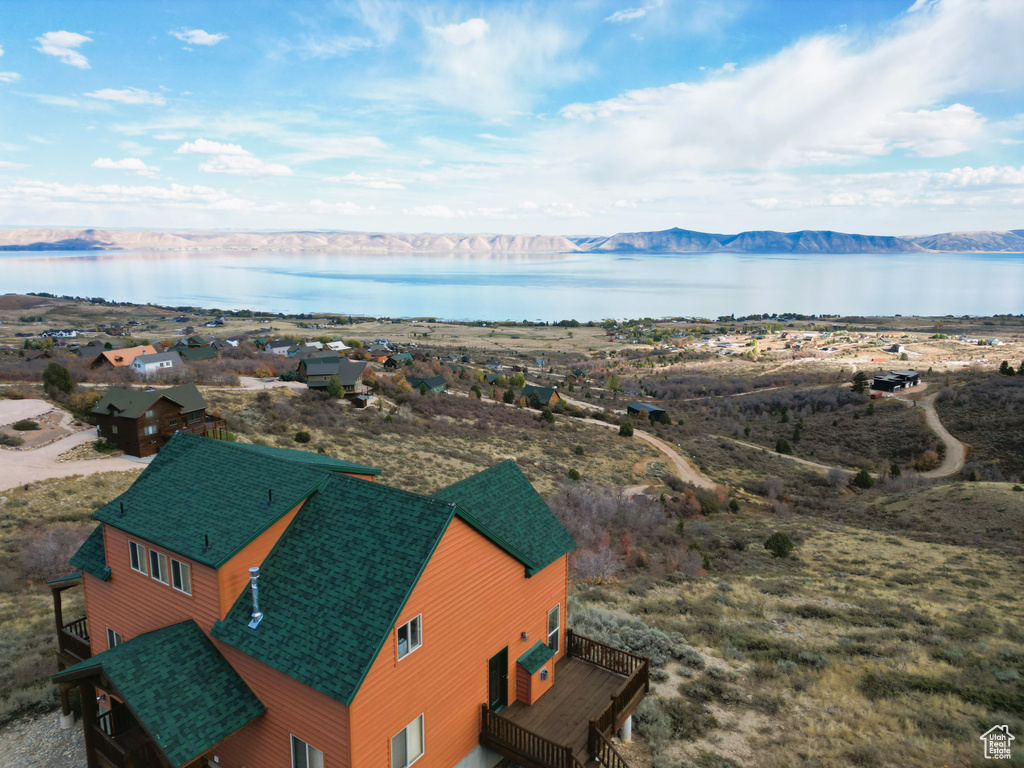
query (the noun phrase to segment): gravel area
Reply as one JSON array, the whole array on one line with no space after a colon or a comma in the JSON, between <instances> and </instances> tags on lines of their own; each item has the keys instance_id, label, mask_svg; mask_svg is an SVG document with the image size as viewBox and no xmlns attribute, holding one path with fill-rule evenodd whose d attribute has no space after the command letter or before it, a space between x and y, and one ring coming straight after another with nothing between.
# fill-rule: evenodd
<instances>
[{"instance_id":1,"label":"gravel area","mask_svg":"<svg viewBox=\"0 0 1024 768\"><path fill-rule=\"evenodd\" d=\"M81 722L77 721L71 729L63 730L59 728L59 711L43 715L17 720L0 728L0 765L4 768L86 768L84 741Z\"/></svg>"}]
</instances>

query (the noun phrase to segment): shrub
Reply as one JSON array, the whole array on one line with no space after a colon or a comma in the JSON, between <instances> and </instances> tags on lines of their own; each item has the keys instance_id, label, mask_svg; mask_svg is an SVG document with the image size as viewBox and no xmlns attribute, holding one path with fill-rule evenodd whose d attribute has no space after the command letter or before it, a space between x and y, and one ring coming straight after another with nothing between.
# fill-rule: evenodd
<instances>
[{"instance_id":1,"label":"shrub","mask_svg":"<svg viewBox=\"0 0 1024 768\"><path fill-rule=\"evenodd\" d=\"M569 468L567 475L568 479L577 482L581 479L581 475L579 471L575 468Z\"/></svg>"},{"instance_id":2,"label":"shrub","mask_svg":"<svg viewBox=\"0 0 1024 768\"><path fill-rule=\"evenodd\" d=\"M328 384L326 389L329 396L335 399L340 399L344 397L345 391L339 376L335 375L331 375L328 381Z\"/></svg>"},{"instance_id":3,"label":"shrub","mask_svg":"<svg viewBox=\"0 0 1024 768\"><path fill-rule=\"evenodd\" d=\"M579 444L574 447L574 454L578 456L583 456L585 453L584 445Z\"/></svg>"},{"instance_id":4,"label":"shrub","mask_svg":"<svg viewBox=\"0 0 1024 768\"><path fill-rule=\"evenodd\" d=\"M17 431L26 431L37 430L40 428L38 423L36 421L29 419L25 419L15 422L12 426L12 428Z\"/></svg>"},{"instance_id":5,"label":"shrub","mask_svg":"<svg viewBox=\"0 0 1024 768\"><path fill-rule=\"evenodd\" d=\"M541 419L549 423L554 423L555 419L554 415L552 411L549 407L545 406L541 412Z\"/></svg>"},{"instance_id":6,"label":"shrub","mask_svg":"<svg viewBox=\"0 0 1024 768\"><path fill-rule=\"evenodd\" d=\"M309 432L304 430L296 433L294 437L295 442L302 443L309 443L311 440L311 436Z\"/></svg>"},{"instance_id":7,"label":"shrub","mask_svg":"<svg viewBox=\"0 0 1024 768\"><path fill-rule=\"evenodd\" d=\"M775 446L775 451L780 454L788 455L792 454L792 449L790 443L783 437L779 437Z\"/></svg>"},{"instance_id":8,"label":"shrub","mask_svg":"<svg viewBox=\"0 0 1024 768\"><path fill-rule=\"evenodd\" d=\"M20 436L14 435L10 435L6 433L0 432L0 446L9 447L17 447L24 444L24 440Z\"/></svg>"},{"instance_id":9,"label":"shrub","mask_svg":"<svg viewBox=\"0 0 1024 768\"><path fill-rule=\"evenodd\" d=\"M93 447L97 452L104 453L109 453L113 452L117 449L115 445L104 438L99 438L93 442Z\"/></svg>"},{"instance_id":10,"label":"shrub","mask_svg":"<svg viewBox=\"0 0 1024 768\"><path fill-rule=\"evenodd\" d=\"M507 404L511 404L514 403L514 392L510 387L503 392L502 401Z\"/></svg>"},{"instance_id":11,"label":"shrub","mask_svg":"<svg viewBox=\"0 0 1024 768\"><path fill-rule=\"evenodd\" d=\"M771 552L772 556L778 558L787 558L794 548L794 544L788 535L782 532L775 532L764 542L764 548Z\"/></svg>"},{"instance_id":12,"label":"shrub","mask_svg":"<svg viewBox=\"0 0 1024 768\"><path fill-rule=\"evenodd\" d=\"M850 483L852 486L863 489L868 489L874 486L874 480L866 468L863 468L851 478Z\"/></svg>"},{"instance_id":13,"label":"shrub","mask_svg":"<svg viewBox=\"0 0 1024 768\"><path fill-rule=\"evenodd\" d=\"M291 369L287 369L280 374L279 380L286 382L301 381L301 377L297 370Z\"/></svg>"},{"instance_id":14,"label":"shrub","mask_svg":"<svg viewBox=\"0 0 1024 768\"><path fill-rule=\"evenodd\" d=\"M42 381L45 392L51 396L55 396L58 393L69 394L73 391L75 384L69 369L57 362L50 362L47 366L42 375Z\"/></svg>"},{"instance_id":15,"label":"shrub","mask_svg":"<svg viewBox=\"0 0 1024 768\"><path fill-rule=\"evenodd\" d=\"M628 437L632 437L634 433L634 430L632 422L627 420L622 423L618 432L619 436Z\"/></svg>"},{"instance_id":16,"label":"shrub","mask_svg":"<svg viewBox=\"0 0 1024 768\"><path fill-rule=\"evenodd\" d=\"M705 666L703 657L688 645L682 635L672 632L664 632L649 626L639 619L610 612L590 605L580 607L570 604L570 624L572 629L582 635L649 658L652 667L663 667L670 659L677 659L690 668L701 669Z\"/></svg>"}]
</instances>

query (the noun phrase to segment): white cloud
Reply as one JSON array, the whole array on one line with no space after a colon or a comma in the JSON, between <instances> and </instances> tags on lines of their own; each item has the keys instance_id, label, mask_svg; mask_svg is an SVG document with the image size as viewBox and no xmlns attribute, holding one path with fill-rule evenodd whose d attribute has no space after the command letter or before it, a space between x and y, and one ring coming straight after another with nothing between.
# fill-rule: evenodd
<instances>
[{"instance_id":1,"label":"white cloud","mask_svg":"<svg viewBox=\"0 0 1024 768\"><path fill-rule=\"evenodd\" d=\"M376 207L372 205L364 207L350 202L345 202L329 203L317 199L309 201L309 207L315 212L321 214L352 215L363 215L377 213Z\"/></svg>"},{"instance_id":2,"label":"white cloud","mask_svg":"<svg viewBox=\"0 0 1024 768\"><path fill-rule=\"evenodd\" d=\"M638 203L634 200L630 200L620 199L615 201L614 206L618 208L636 208Z\"/></svg>"},{"instance_id":3,"label":"white cloud","mask_svg":"<svg viewBox=\"0 0 1024 768\"><path fill-rule=\"evenodd\" d=\"M94 185L78 184L68 185L55 182L31 181L0 189L0 199L19 204L28 203L61 209L79 208L87 204L119 205L133 211L137 205L158 204L168 207L181 208L228 210L240 210L254 207L250 201L236 197L225 191L199 185L172 184L168 187L152 186L130 186L111 184Z\"/></svg>"},{"instance_id":4,"label":"white cloud","mask_svg":"<svg viewBox=\"0 0 1024 768\"><path fill-rule=\"evenodd\" d=\"M213 46L229 37L224 34L212 34L200 29L182 29L180 30L171 30L169 34L184 42L194 45Z\"/></svg>"},{"instance_id":5,"label":"white cloud","mask_svg":"<svg viewBox=\"0 0 1024 768\"><path fill-rule=\"evenodd\" d=\"M1016 186L1024 186L1024 166L1017 168L1010 166L1000 167L982 167L977 169L970 167L955 168L948 172L935 173L932 178L937 185L948 187L963 188L998 188Z\"/></svg>"},{"instance_id":6,"label":"white cloud","mask_svg":"<svg viewBox=\"0 0 1024 768\"><path fill-rule=\"evenodd\" d=\"M226 155L250 156L251 154L240 146L235 144L225 144L200 138L193 142L187 142L178 148L175 152L177 154L192 154L215 155L221 156Z\"/></svg>"},{"instance_id":7,"label":"white cloud","mask_svg":"<svg viewBox=\"0 0 1024 768\"><path fill-rule=\"evenodd\" d=\"M618 23L624 23L633 21L645 17L650 10L658 9L663 4L662 0L658 0L655 2L644 6L624 9L616 12L604 19L605 22Z\"/></svg>"},{"instance_id":8,"label":"white cloud","mask_svg":"<svg viewBox=\"0 0 1024 768\"><path fill-rule=\"evenodd\" d=\"M175 150L176 154L197 154L211 157L199 165L199 170L206 172L251 176L283 176L292 175L293 171L287 165L262 161L237 144L225 144L200 138L193 142L187 142Z\"/></svg>"},{"instance_id":9,"label":"white cloud","mask_svg":"<svg viewBox=\"0 0 1024 768\"><path fill-rule=\"evenodd\" d=\"M132 157L119 160L115 160L101 157L94 161L91 165L96 168L114 170L123 170L132 171L144 176L154 177L156 172L160 170L159 167L148 165L140 159Z\"/></svg>"},{"instance_id":10,"label":"white cloud","mask_svg":"<svg viewBox=\"0 0 1024 768\"><path fill-rule=\"evenodd\" d=\"M39 52L59 58L62 62L81 69L89 69L90 65L86 57L76 50L83 44L92 40L88 37L78 33L63 31L54 31L45 33L35 40L41 45L35 49Z\"/></svg>"},{"instance_id":11,"label":"white cloud","mask_svg":"<svg viewBox=\"0 0 1024 768\"><path fill-rule=\"evenodd\" d=\"M2 56L4 55L4 51L2 46L0 46L0 56Z\"/></svg>"},{"instance_id":12,"label":"white cloud","mask_svg":"<svg viewBox=\"0 0 1024 768\"><path fill-rule=\"evenodd\" d=\"M0 84L6 85L7 84L11 84L21 79L21 75L19 73L10 71L0 71Z\"/></svg>"},{"instance_id":13,"label":"white cloud","mask_svg":"<svg viewBox=\"0 0 1024 768\"><path fill-rule=\"evenodd\" d=\"M179 134L170 134L165 133L161 134L154 134L153 137L154 139L164 141L179 141L183 139L183 135Z\"/></svg>"},{"instance_id":14,"label":"white cloud","mask_svg":"<svg viewBox=\"0 0 1024 768\"><path fill-rule=\"evenodd\" d=\"M404 185L392 179L376 174L363 175L351 172L344 176L334 179L328 180L336 180L340 182L354 184L365 188L387 190L400 190L405 189Z\"/></svg>"},{"instance_id":15,"label":"white cloud","mask_svg":"<svg viewBox=\"0 0 1024 768\"><path fill-rule=\"evenodd\" d=\"M304 162L336 158L348 158L380 155L387 148L387 144L375 136L307 136L281 133L277 138L282 143L300 150L294 157L294 162Z\"/></svg>"},{"instance_id":16,"label":"white cloud","mask_svg":"<svg viewBox=\"0 0 1024 768\"><path fill-rule=\"evenodd\" d=\"M7 161L0 161L0 170L11 170L24 168L29 166L26 164Z\"/></svg>"},{"instance_id":17,"label":"white cloud","mask_svg":"<svg viewBox=\"0 0 1024 768\"><path fill-rule=\"evenodd\" d=\"M376 42L372 39L355 36L327 36L329 37L307 35L303 37L298 49L303 54L311 58L326 59L343 57L355 51L368 49L376 46Z\"/></svg>"},{"instance_id":18,"label":"white cloud","mask_svg":"<svg viewBox=\"0 0 1024 768\"><path fill-rule=\"evenodd\" d=\"M780 168L813 164L861 161L898 152L925 157L947 156L969 150L987 131L984 117L956 99L976 89L994 91L1024 87L1024 47L1016 43L1024 34L1024 14L1015 0L945 0L901 18L889 34L867 45L863 39L837 34L806 38L763 60L730 71L725 67L700 82L683 82L628 92L604 101L566 106L562 111L568 127L544 134L551 156L569 158L575 167L588 169L590 178L606 181L669 176L691 169ZM941 56L922 56L921 51L943 51Z\"/></svg>"},{"instance_id":19,"label":"white cloud","mask_svg":"<svg viewBox=\"0 0 1024 768\"><path fill-rule=\"evenodd\" d=\"M96 99L134 105L165 105L165 99L163 95L132 87L127 87L123 89L102 89L84 94L85 96Z\"/></svg>"},{"instance_id":20,"label":"white cloud","mask_svg":"<svg viewBox=\"0 0 1024 768\"><path fill-rule=\"evenodd\" d=\"M404 99L426 98L488 117L502 117L528 111L541 91L548 87L571 81L579 76L582 68L572 58L580 38L553 22L532 19L495 10L488 19L476 18L460 23L440 26L426 25L427 52L424 63L427 74L424 80L402 85L400 97ZM388 98L400 96L384 91Z\"/></svg>"},{"instance_id":21,"label":"white cloud","mask_svg":"<svg viewBox=\"0 0 1024 768\"><path fill-rule=\"evenodd\" d=\"M403 213L407 215L435 218L452 218L466 214L462 211L455 212L446 205L435 204L431 205L416 206L410 209L404 210Z\"/></svg>"}]
</instances>

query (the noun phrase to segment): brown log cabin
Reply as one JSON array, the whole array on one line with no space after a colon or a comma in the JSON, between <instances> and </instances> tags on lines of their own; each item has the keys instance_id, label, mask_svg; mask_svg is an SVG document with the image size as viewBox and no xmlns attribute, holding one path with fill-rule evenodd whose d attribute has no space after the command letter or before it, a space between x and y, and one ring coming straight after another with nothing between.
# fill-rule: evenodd
<instances>
[{"instance_id":1,"label":"brown log cabin","mask_svg":"<svg viewBox=\"0 0 1024 768\"><path fill-rule=\"evenodd\" d=\"M79 689L89 768L282 768L353 768L358 767L491 768L505 756L528 768L626 767L608 737L628 720L649 687L648 660L577 635L567 628L568 554L575 544L511 459L429 496L371 482L380 471L304 451L235 444L177 433L126 493L93 513L98 526L70 563L81 571L51 583L58 634L62 713L70 718L68 690ZM67 621L60 595L77 586L84 589L86 616Z\"/></svg>"},{"instance_id":2,"label":"brown log cabin","mask_svg":"<svg viewBox=\"0 0 1024 768\"><path fill-rule=\"evenodd\" d=\"M139 457L146 457L156 454L175 432L184 431L203 436L226 427L224 419L207 416L205 401L194 384L184 384L163 389L134 390L110 387L91 412L97 421L99 436L127 454Z\"/></svg>"}]
</instances>

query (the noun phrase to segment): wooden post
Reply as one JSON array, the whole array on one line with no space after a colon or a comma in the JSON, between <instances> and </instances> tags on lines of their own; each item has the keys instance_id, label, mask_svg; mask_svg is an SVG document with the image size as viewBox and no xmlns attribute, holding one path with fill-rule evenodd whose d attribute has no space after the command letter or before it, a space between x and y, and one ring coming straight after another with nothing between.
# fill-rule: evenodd
<instances>
[{"instance_id":1,"label":"wooden post","mask_svg":"<svg viewBox=\"0 0 1024 768\"><path fill-rule=\"evenodd\" d=\"M571 629L566 629L566 644L565 657L573 657L573 642L574 634Z\"/></svg>"},{"instance_id":2,"label":"wooden post","mask_svg":"<svg viewBox=\"0 0 1024 768\"><path fill-rule=\"evenodd\" d=\"M54 613L58 637L58 639L63 628L62 605L62 590L58 588L52 588L52 594L54 606Z\"/></svg>"},{"instance_id":3,"label":"wooden post","mask_svg":"<svg viewBox=\"0 0 1024 768\"><path fill-rule=\"evenodd\" d=\"M81 700L87 764L87 768L100 768L95 751L96 727L97 716L96 711L96 690L94 684L88 681L81 681L78 686Z\"/></svg>"}]
</instances>

